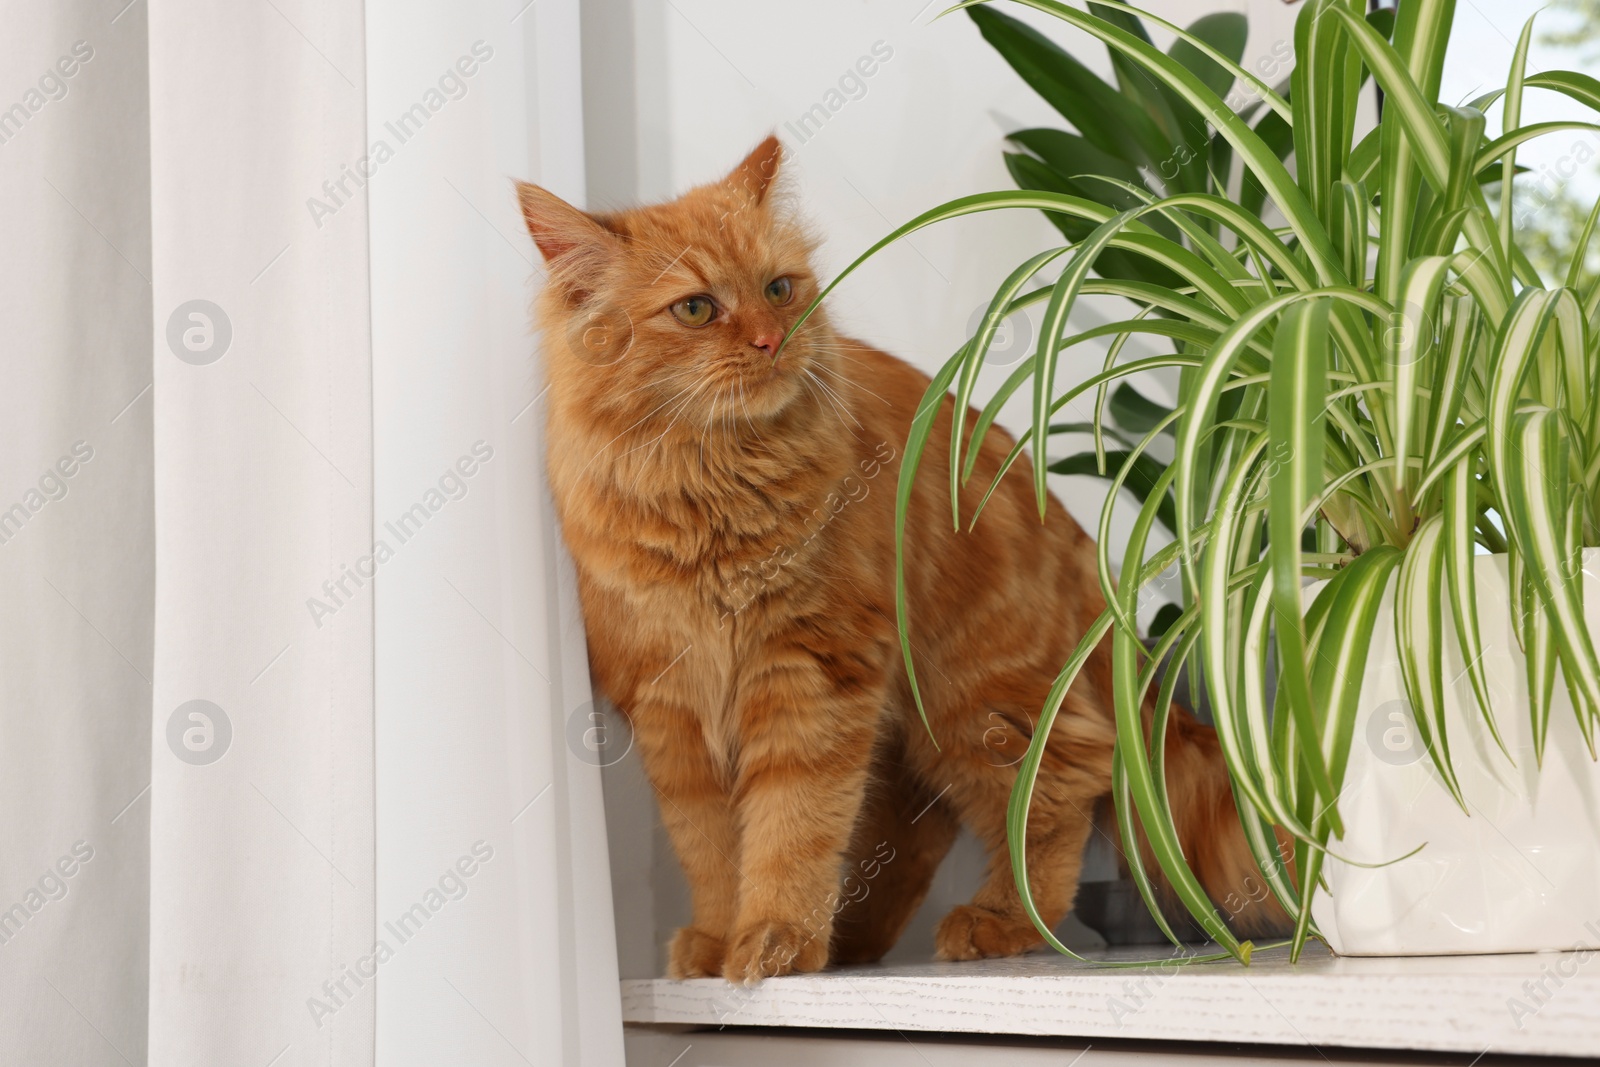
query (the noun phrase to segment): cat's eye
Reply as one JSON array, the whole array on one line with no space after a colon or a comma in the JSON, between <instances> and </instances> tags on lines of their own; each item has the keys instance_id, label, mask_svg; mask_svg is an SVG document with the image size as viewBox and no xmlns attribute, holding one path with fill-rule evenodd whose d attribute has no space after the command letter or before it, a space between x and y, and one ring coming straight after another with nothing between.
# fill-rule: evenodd
<instances>
[{"instance_id":1,"label":"cat's eye","mask_svg":"<svg viewBox=\"0 0 1600 1067\"><path fill-rule=\"evenodd\" d=\"M671 304L670 311L681 324L697 328L705 325L712 321L716 313L716 305L709 297L702 295L695 295Z\"/></svg>"},{"instance_id":2,"label":"cat's eye","mask_svg":"<svg viewBox=\"0 0 1600 1067\"><path fill-rule=\"evenodd\" d=\"M769 302L776 306L782 306L789 302L793 294L793 287L791 279L787 277L778 277L769 282L765 289L765 295Z\"/></svg>"},{"instance_id":3,"label":"cat's eye","mask_svg":"<svg viewBox=\"0 0 1600 1067\"><path fill-rule=\"evenodd\" d=\"M708 296L698 295L678 301L671 305L670 310L673 316L684 325L697 328L708 324L715 316L716 306Z\"/></svg>"}]
</instances>

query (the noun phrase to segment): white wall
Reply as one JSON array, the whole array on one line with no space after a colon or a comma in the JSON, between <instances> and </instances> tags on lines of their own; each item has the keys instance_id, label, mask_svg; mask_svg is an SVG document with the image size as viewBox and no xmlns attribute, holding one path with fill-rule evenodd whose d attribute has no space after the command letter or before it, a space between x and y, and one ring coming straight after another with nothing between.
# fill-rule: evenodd
<instances>
[{"instance_id":1,"label":"white wall","mask_svg":"<svg viewBox=\"0 0 1600 1067\"><path fill-rule=\"evenodd\" d=\"M819 273L828 278L895 225L940 202L972 192L1014 188L1001 157L1004 133L1031 125L1066 125L981 38L964 13L938 18L942 0L819 0L800 9L728 0L585 0L585 122L590 206L603 208L670 198L690 186L721 177L766 133L780 134L798 205L823 237ZM1037 212L1003 212L947 223L886 251L830 297L832 317L844 329L931 372L969 335L968 320L1017 262L1060 241L1058 232ZM623 975L659 974L661 938L687 916L680 875L663 837L635 756L606 769L606 787ZM1253 20L1247 63L1291 39L1294 9L1277 0L1162 0L1150 9L1185 24L1209 10L1245 10ZM896 954L927 955L934 920L976 887L980 849L963 838ZM797 121L872 47L891 51L858 99L850 99L814 136L796 136ZM1103 483L1087 478L1056 478L1053 488L1081 523L1092 529L1104 500ZM1039 24L1103 76L1110 64L1100 43L1035 13L1004 4L1004 10ZM1062 377L1100 363L1105 349L1085 347L1072 357ZM1014 430L1026 424L1025 397L1006 410L1001 423ZM983 398L1010 370L987 369L978 386ZM1150 395L1171 397L1165 381L1143 383ZM1114 315L1114 303L1102 300L1088 315Z\"/></svg>"}]
</instances>

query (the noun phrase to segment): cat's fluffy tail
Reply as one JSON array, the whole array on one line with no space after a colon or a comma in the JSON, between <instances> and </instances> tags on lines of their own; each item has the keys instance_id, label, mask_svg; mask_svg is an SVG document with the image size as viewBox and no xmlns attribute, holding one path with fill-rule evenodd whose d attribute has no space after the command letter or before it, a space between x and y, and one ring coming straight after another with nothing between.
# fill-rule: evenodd
<instances>
[{"instance_id":1,"label":"cat's fluffy tail","mask_svg":"<svg viewBox=\"0 0 1600 1067\"><path fill-rule=\"evenodd\" d=\"M1258 938L1288 933L1290 922L1266 883L1244 836L1227 770L1215 732L1175 704L1167 729L1166 762L1167 791L1183 854L1228 925L1241 937ZM1158 867L1142 838L1146 869L1159 876ZM1164 895L1179 914L1184 910L1168 888ZM1280 840L1280 854L1293 857L1284 840Z\"/></svg>"}]
</instances>

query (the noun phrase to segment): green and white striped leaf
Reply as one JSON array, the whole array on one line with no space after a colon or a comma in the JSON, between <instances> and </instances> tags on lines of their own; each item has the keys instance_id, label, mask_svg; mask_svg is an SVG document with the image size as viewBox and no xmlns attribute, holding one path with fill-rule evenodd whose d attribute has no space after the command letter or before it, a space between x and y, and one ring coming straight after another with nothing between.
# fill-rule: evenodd
<instances>
[{"instance_id":1,"label":"green and white striped leaf","mask_svg":"<svg viewBox=\"0 0 1600 1067\"><path fill-rule=\"evenodd\" d=\"M1421 523L1401 564L1396 592L1394 623L1406 689L1414 714L1414 721L1431 758L1461 809L1470 815L1450 754L1443 673L1443 613L1439 589L1443 583L1445 567L1444 537L1445 517L1439 513Z\"/></svg>"},{"instance_id":2,"label":"green and white striped leaf","mask_svg":"<svg viewBox=\"0 0 1600 1067\"><path fill-rule=\"evenodd\" d=\"M1508 515L1519 550L1527 559L1526 575L1537 602L1532 612L1541 622L1534 627L1538 641L1550 640L1574 689L1573 702L1579 710L1579 721L1592 750L1592 723L1584 707L1600 706L1600 661L1584 617L1581 580L1582 572L1568 531L1570 446L1559 412L1546 409L1517 415L1510 444L1516 451L1516 461L1509 471L1508 495L1517 502Z\"/></svg>"},{"instance_id":3,"label":"green and white striped leaf","mask_svg":"<svg viewBox=\"0 0 1600 1067\"><path fill-rule=\"evenodd\" d=\"M1326 710L1315 708L1311 687L1301 588L1303 510L1312 499L1323 472L1324 408L1326 404L1329 305L1324 300L1294 304L1286 310L1276 335L1269 393L1268 558L1272 572L1273 625L1278 653L1279 683L1302 736L1316 737ZM1305 762L1314 792L1327 807L1330 824L1339 828L1337 799L1321 749L1308 745Z\"/></svg>"},{"instance_id":4,"label":"green and white striped leaf","mask_svg":"<svg viewBox=\"0 0 1600 1067\"><path fill-rule=\"evenodd\" d=\"M1478 511L1475 476L1476 456L1469 454L1454 464L1443 481L1443 548L1446 564L1446 584L1459 646L1482 719L1501 751L1511 758L1495 718L1484 663L1485 654L1477 605L1475 528Z\"/></svg>"}]
</instances>

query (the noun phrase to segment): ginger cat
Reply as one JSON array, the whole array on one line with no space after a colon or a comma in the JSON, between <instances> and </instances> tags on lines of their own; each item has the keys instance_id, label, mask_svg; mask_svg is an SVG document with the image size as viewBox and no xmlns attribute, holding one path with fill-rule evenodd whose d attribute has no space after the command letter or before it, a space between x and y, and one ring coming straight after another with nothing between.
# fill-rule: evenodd
<instances>
[{"instance_id":1,"label":"ginger cat","mask_svg":"<svg viewBox=\"0 0 1600 1067\"><path fill-rule=\"evenodd\" d=\"M835 332L822 309L777 353L786 332L818 292L810 238L772 194L782 147L769 137L724 181L697 188L670 204L588 215L533 184L517 186L526 224L550 269L537 309L548 388L548 472L565 539L576 564L594 685L627 715L692 894L693 921L669 943L672 977L723 976L736 983L882 957L916 910L961 824L971 828L991 853L986 883L937 925L937 955L957 961L1019 953L1043 941L1020 905L1007 852L1005 814L1016 767L1055 674L1103 606L1092 542L1054 498L1041 525L1025 457L993 496L974 533L953 533L948 496L949 397L928 446L907 522L907 574L914 657L936 746L916 714L898 643L893 598L895 485L910 422L929 378L903 361ZM1109 793L1113 736L1109 642L1077 680L1055 725L1027 830L1033 898L1052 925L1070 909L1097 803ZM1189 859L1216 899L1260 877L1246 848L1214 734L1175 708L1166 769ZM996 428L982 442L968 515L1013 442Z\"/></svg>"}]
</instances>

